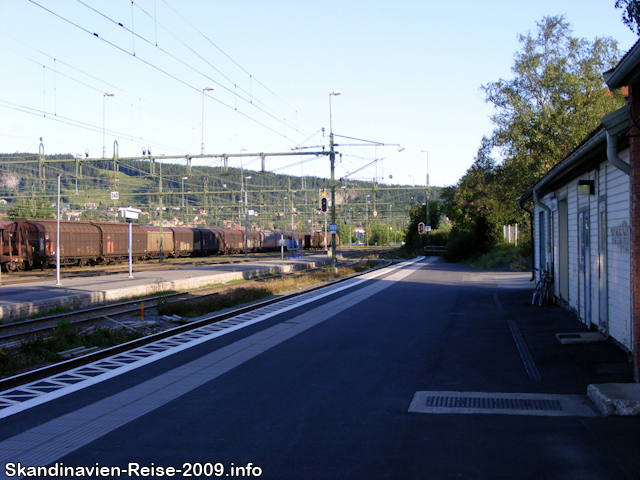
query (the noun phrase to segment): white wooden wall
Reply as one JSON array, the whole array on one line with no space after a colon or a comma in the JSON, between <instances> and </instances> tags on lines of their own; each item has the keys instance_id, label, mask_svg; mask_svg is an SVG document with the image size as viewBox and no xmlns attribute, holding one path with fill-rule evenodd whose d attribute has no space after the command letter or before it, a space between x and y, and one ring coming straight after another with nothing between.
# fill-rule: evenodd
<instances>
[{"instance_id":1,"label":"white wooden wall","mask_svg":"<svg viewBox=\"0 0 640 480\"><path fill-rule=\"evenodd\" d=\"M605 196L606 200L607 262L607 308L609 335L626 348L630 348L631 309L630 286L629 177L611 165L608 161L604 161L599 169L577 177L552 193L545 196L541 201L550 207L554 206L553 196L556 200L566 198L568 210L568 249L569 308L577 312L581 322L599 324L599 243L598 239L599 199ZM578 214L585 208L589 209L590 236L589 240L590 306L590 318L588 322L585 316L584 274L579 266L580 249L578 231ZM546 229L546 225L540 225L539 218L540 207L534 206L534 266L540 269L540 248L546 248L546 243L540 245L540 228ZM553 220L554 277L558 278L559 261L558 256L559 229L557 208L552 208ZM578 180L594 180L596 188L594 195L577 195ZM622 152L619 156L626 161L629 150ZM559 284L555 283L555 293L559 296Z\"/></svg>"}]
</instances>

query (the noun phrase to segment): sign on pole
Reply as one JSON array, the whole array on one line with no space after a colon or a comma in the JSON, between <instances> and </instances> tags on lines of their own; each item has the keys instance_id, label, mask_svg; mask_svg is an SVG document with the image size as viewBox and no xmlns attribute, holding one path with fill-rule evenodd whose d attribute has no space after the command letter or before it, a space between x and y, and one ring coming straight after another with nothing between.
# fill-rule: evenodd
<instances>
[{"instance_id":1,"label":"sign on pole","mask_svg":"<svg viewBox=\"0 0 640 480\"><path fill-rule=\"evenodd\" d=\"M337 224L333 223L330 223L329 225L329 229L330 233L336 233L337 231Z\"/></svg>"}]
</instances>

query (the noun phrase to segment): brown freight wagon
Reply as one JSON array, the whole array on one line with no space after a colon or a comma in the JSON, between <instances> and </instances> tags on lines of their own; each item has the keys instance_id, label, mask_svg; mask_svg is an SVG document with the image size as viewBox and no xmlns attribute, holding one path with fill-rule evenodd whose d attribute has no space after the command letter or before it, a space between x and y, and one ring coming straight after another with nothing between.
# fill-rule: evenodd
<instances>
[{"instance_id":1,"label":"brown freight wagon","mask_svg":"<svg viewBox=\"0 0 640 480\"><path fill-rule=\"evenodd\" d=\"M21 253L25 266L30 267L36 265L44 267L56 265L57 236L58 221L54 220L26 219L20 219L15 221L12 234L18 238L22 237L21 243L26 246L26 250ZM76 265L83 266L89 263L94 263L99 259L101 254L99 230L89 222L59 221L60 253L60 265Z\"/></svg>"},{"instance_id":2,"label":"brown freight wagon","mask_svg":"<svg viewBox=\"0 0 640 480\"><path fill-rule=\"evenodd\" d=\"M244 230L225 229L221 229L224 239L224 254L236 253L240 253L244 252Z\"/></svg>"},{"instance_id":3,"label":"brown freight wagon","mask_svg":"<svg viewBox=\"0 0 640 480\"><path fill-rule=\"evenodd\" d=\"M262 251L272 251L278 249L278 242L281 237L273 232L261 231L259 233L261 237L261 247Z\"/></svg>"},{"instance_id":4,"label":"brown freight wagon","mask_svg":"<svg viewBox=\"0 0 640 480\"><path fill-rule=\"evenodd\" d=\"M159 227L154 227L147 226L143 227L147 234L147 258L160 258L160 245L161 239ZM166 258L170 256L174 256L174 235L171 229L166 227L162 229L162 246L163 258Z\"/></svg>"},{"instance_id":5,"label":"brown freight wagon","mask_svg":"<svg viewBox=\"0 0 640 480\"><path fill-rule=\"evenodd\" d=\"M91 222L91 225L97 227L99 233L101 253L99 261L104 264L111 262L128 260L129 254L129 223L123 223ZM132 258L135 261L145 258L147 254L147 233L145 229L136 224L132 224ZM67 222L74 224L84 222Z\"/></svg>"},{"instance_id":6,"label":"brown freight wagon","mask_svg":"<svg viewBox=\"0 0 640 480\"><path fill-rule=\"evenodd\" d=\"M202 241L202 254L206 256L215 254L222 253L224 241L223 234L221 229L205 228L200 228L201 235Z\"/></svg>"},{"instance_id":7,"label":"brown freight wagon","mask_svg":"<svg viewBox=\"0 0 640 480\"><path fill-rule=\"evenodd\" d=\"M257 252L261 250L261 237L259 232L254 230L248 230L247 235L247 251L252 252ZM242 232L244 236L244 231L242 231ZM244 237L243 240L244 243Z\"/></svg>"},{"instance_id":8,"label":"brown freight wagon","mask_svg":"<svg viewBox=\"0 0 640 480\"><path fill-rule=\"evenodd\" d=\"M170 227L174 235L174 257L185 257L195 255L201 255L202 249L202 239L200 230L196 228L180 227Z\"/></svg>"},{"instance_id":9,"label":"brown freight wagon","mask_svg":"<svg viewBox=\"0 0 640 480\"><path fill-rule=\"evenodd\" d=\"M27 233L24 224L19 227L16 222L8 221L0 222L0 268L4 271L22 270L34 262L31 250L27 248Z\"/></svg>"}]
</instances>

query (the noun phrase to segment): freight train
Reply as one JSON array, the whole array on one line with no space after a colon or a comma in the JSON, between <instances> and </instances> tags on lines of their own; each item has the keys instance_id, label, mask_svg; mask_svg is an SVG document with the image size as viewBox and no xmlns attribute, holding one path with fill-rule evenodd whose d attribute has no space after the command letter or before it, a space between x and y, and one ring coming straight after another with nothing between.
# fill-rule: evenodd
<instances>
[{"instance_id":1,"label":"freight train","mask_svg":"<svg viewBox=\"0 0 640 480\"><path fill-rule=\"evenodd\" d=\"M209 228L163 227L143 226L132 224L132 257L133 261L174 257L192 257L243 253L245 249L244 230ZM129 225L126 223L59 221L60 265L103 265L125 261L129 259ZM53 220L19 219L14 221L0 222L0 266L4 272L36 268L47 268L56 264L57 221ZM280 248L280 239L291 241L292 232L276 231L270 232L249 230L247 234L247 252L275 251ZM297 248L310 249L321 249L325 247L325 235L321 232L307 233L294 231L293 239ZM327 246L332 242L329 234Z\"/></svg>"}]
</instances>

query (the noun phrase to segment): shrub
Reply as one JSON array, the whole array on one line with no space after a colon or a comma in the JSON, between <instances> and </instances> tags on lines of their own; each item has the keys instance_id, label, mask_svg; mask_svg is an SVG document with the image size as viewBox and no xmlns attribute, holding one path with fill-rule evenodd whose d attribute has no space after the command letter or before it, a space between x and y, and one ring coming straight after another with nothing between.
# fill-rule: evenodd
<instances>
[{"instance_id":1,"label":"shrub","mask_svg":"<svg viewBox=\"0 0 640 480\"><path fill-rule=\"evenodd\" d=\"M469 258L478 254L481 247L478 242L476 236L472 233L463 233L450 241L447 245L443 257L448 262L458 262Z\"/></svg>"}]
</instances>

